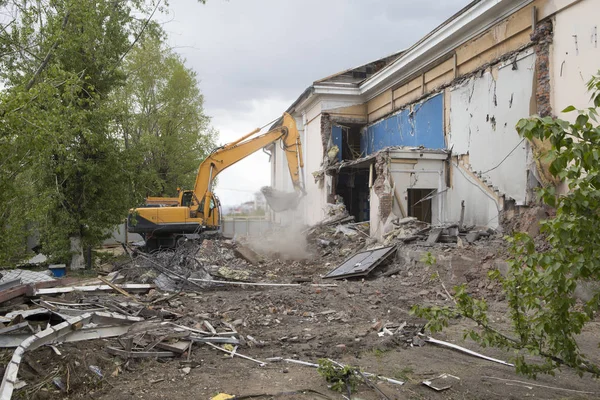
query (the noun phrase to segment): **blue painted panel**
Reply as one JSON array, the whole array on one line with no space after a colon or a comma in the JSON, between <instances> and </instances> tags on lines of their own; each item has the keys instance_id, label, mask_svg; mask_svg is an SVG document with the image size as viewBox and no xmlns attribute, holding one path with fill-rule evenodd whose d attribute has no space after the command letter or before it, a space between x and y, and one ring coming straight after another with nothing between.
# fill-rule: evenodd
<instances>
[{"instance_id":1,"label":"blue painted panel","mask_svg":"<svg viewBox=\"0 0 600 400\"><path fill-rule=\"evenodd\" d=\"M392 146L424 147L430 149L445 149L445 143L443 129L443 96L440 94L413 106L412 112L408 109L403 110L368 127L361 135L361 151L368 155L387 147Z\"/></svg>"},{"instance_id":2,"label":"blue painted panel","mask_svg":"<svg viewBox=\"0 0 600 400\"><path fill-rule=\"evenodd\" d=\"M342 127L333 125L332 128L332 135L331 133L332 141L333 145L337 146L339 150L337 156L337 158L340 162L342 159Z\"/></svg>"}]
</instances>

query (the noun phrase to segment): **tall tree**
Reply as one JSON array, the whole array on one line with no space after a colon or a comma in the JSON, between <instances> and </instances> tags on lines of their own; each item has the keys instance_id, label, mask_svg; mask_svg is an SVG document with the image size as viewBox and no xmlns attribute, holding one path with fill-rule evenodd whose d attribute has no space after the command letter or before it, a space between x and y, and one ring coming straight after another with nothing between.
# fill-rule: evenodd
<instances>
[{"instance_id":1,"label":"tall tree","mask_svg":"<svg viewBox=\"0 0 600 400\"><path fill-rule=\"evenodd\" d=\"M134 49L126 60L124 69L127 76L126 84L115 93L114 97L116 105L121 111L117 118L118 130L129 155L133 174L134 190L137 200L148 195L174 195L178 187L192 187L199 164L215 146L216 133L210 126L210 120L203 112L203 97L199 89L195 72L185 66L184 60L166 46L165 42L160 35L149 35Z\"/></svg>"},{"instance_id":2,"label":"tall tree","mask_svg":"<svg viewBox=\"0 0 600 400\"><path fill-rule=\"evenodd\" d=\"M127 202L130 176L120 142L114 133L114 105L110 100L111 93L124 84L123 60L143 32L157 27L148 18L138 19L140 15L149 15L161 4L160 0L137 0L123 1L101 0L62 0L25 2L0 0L0 7L9 18L0 29L0 78L5 88L0 97L0 214L3 218L0 229L2 235L11 234L15 237L34 223L40 234L43 250L58 260L68 261L72 253L81 254L82 246L95 244L124 217L129 206ZM19 254L23 242L20 238L11 243L14 247L4 247L0 255L6 259ZM82 257L78 257L71 261L76 267Z\"/></svg>"}]
</instances>

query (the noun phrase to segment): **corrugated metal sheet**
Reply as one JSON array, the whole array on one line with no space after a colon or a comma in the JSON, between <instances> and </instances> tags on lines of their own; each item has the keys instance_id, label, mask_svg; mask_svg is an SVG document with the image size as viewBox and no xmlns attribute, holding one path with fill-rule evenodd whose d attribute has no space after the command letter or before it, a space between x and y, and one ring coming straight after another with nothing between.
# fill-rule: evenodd
<instances>
[{"instance_id":1,"label":"corrugated metal sheet","mask_svg":"<svg viewBox=\"0 0 600 400\"><path fill-rule=\"evenodd\" d=\"M423 146L429 149L442 149L446 148L443 130L443 95L439 94L367 127L366 131L361 134L361 152L368 155L390 146L401 146L416 147Z\"/></svg>"},{"instance_id":2,"label":"corrugated metal sheet","mask_svg":"<svg viewBox=\"0 0 600 400\"><path fill-rule=\"evenodd\" d=\"M273 228L273 222L265 219L259 219L241 218L239 219L224 219L222 222L222 233L225 237L244 236L261 236Z\"/></svg>"}]
</instances>

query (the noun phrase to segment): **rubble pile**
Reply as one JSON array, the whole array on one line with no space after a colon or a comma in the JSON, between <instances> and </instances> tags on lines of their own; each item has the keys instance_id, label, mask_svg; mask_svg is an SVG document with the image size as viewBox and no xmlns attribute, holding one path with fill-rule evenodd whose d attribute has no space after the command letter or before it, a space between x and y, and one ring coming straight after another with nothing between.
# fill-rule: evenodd
<instances>
[{"instance_id":1,"label":"rubble pile","mask_svg":"<svg viewBox=\"0 0 600 400\"><path fill-rule=\"evenodd\" d=\"M209 398L227 385L228 370L244 371L242 376L255 376L254 368L266 366L264 374L290 373L292 363L313 367L319 358L350 359L369 367L378 365L378 374L393 376L382 380L393 385L409 384L410 379L369 358L405 352L410 364L417 358L428 364L426 353L443 344L461 352L459 346L425 336L425 322L408 313L414 304L452 305L452 285L466 282L470 293L500 301L500 286L487 278L488 270L502 268L500 257L502 242L494 232L473 227L435 226L410 218L392 220L380 244L369 236L369 222L354 222L341 203L332 207L326 221L315 226L276 230L257 239L213 237L181 243L176 249L147 254L129 246L107 275L101 267L96 278L49 278L45 273L22 270L6 275L0 290L0 374L4 374L0 398L9 400L11 393L27 398L114 396L123 375L147 393L157 384L167 391L190 383L197 398ZM349 269L338 279L327 279L328 274L347 265ZM423 262L423 255L434 253L434 263ZM132 390L123 392L123 397L142 395ZM299 250L292 258L290 249ZM450 324L462 324L460 318Z\"/></svg>"}]
</instances>

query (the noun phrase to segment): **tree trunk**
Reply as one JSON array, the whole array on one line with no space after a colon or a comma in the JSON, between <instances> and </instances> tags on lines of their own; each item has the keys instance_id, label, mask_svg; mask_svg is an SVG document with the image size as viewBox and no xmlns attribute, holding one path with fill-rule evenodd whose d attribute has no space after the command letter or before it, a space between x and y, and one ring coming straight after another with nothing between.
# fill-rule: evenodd
<instances>
[{"instance_id":1,"label":"tree trunk","mask_svg":"<svg viewBox=\"0 0 600 400\"><path fill-rule=\"evenodd\" d=\"M70 236L71 246L70 248L72 255L70 266L70 270L77 270L85 268L85 260L81 238L80 236Z\"/></svg>"}]
</instances>

